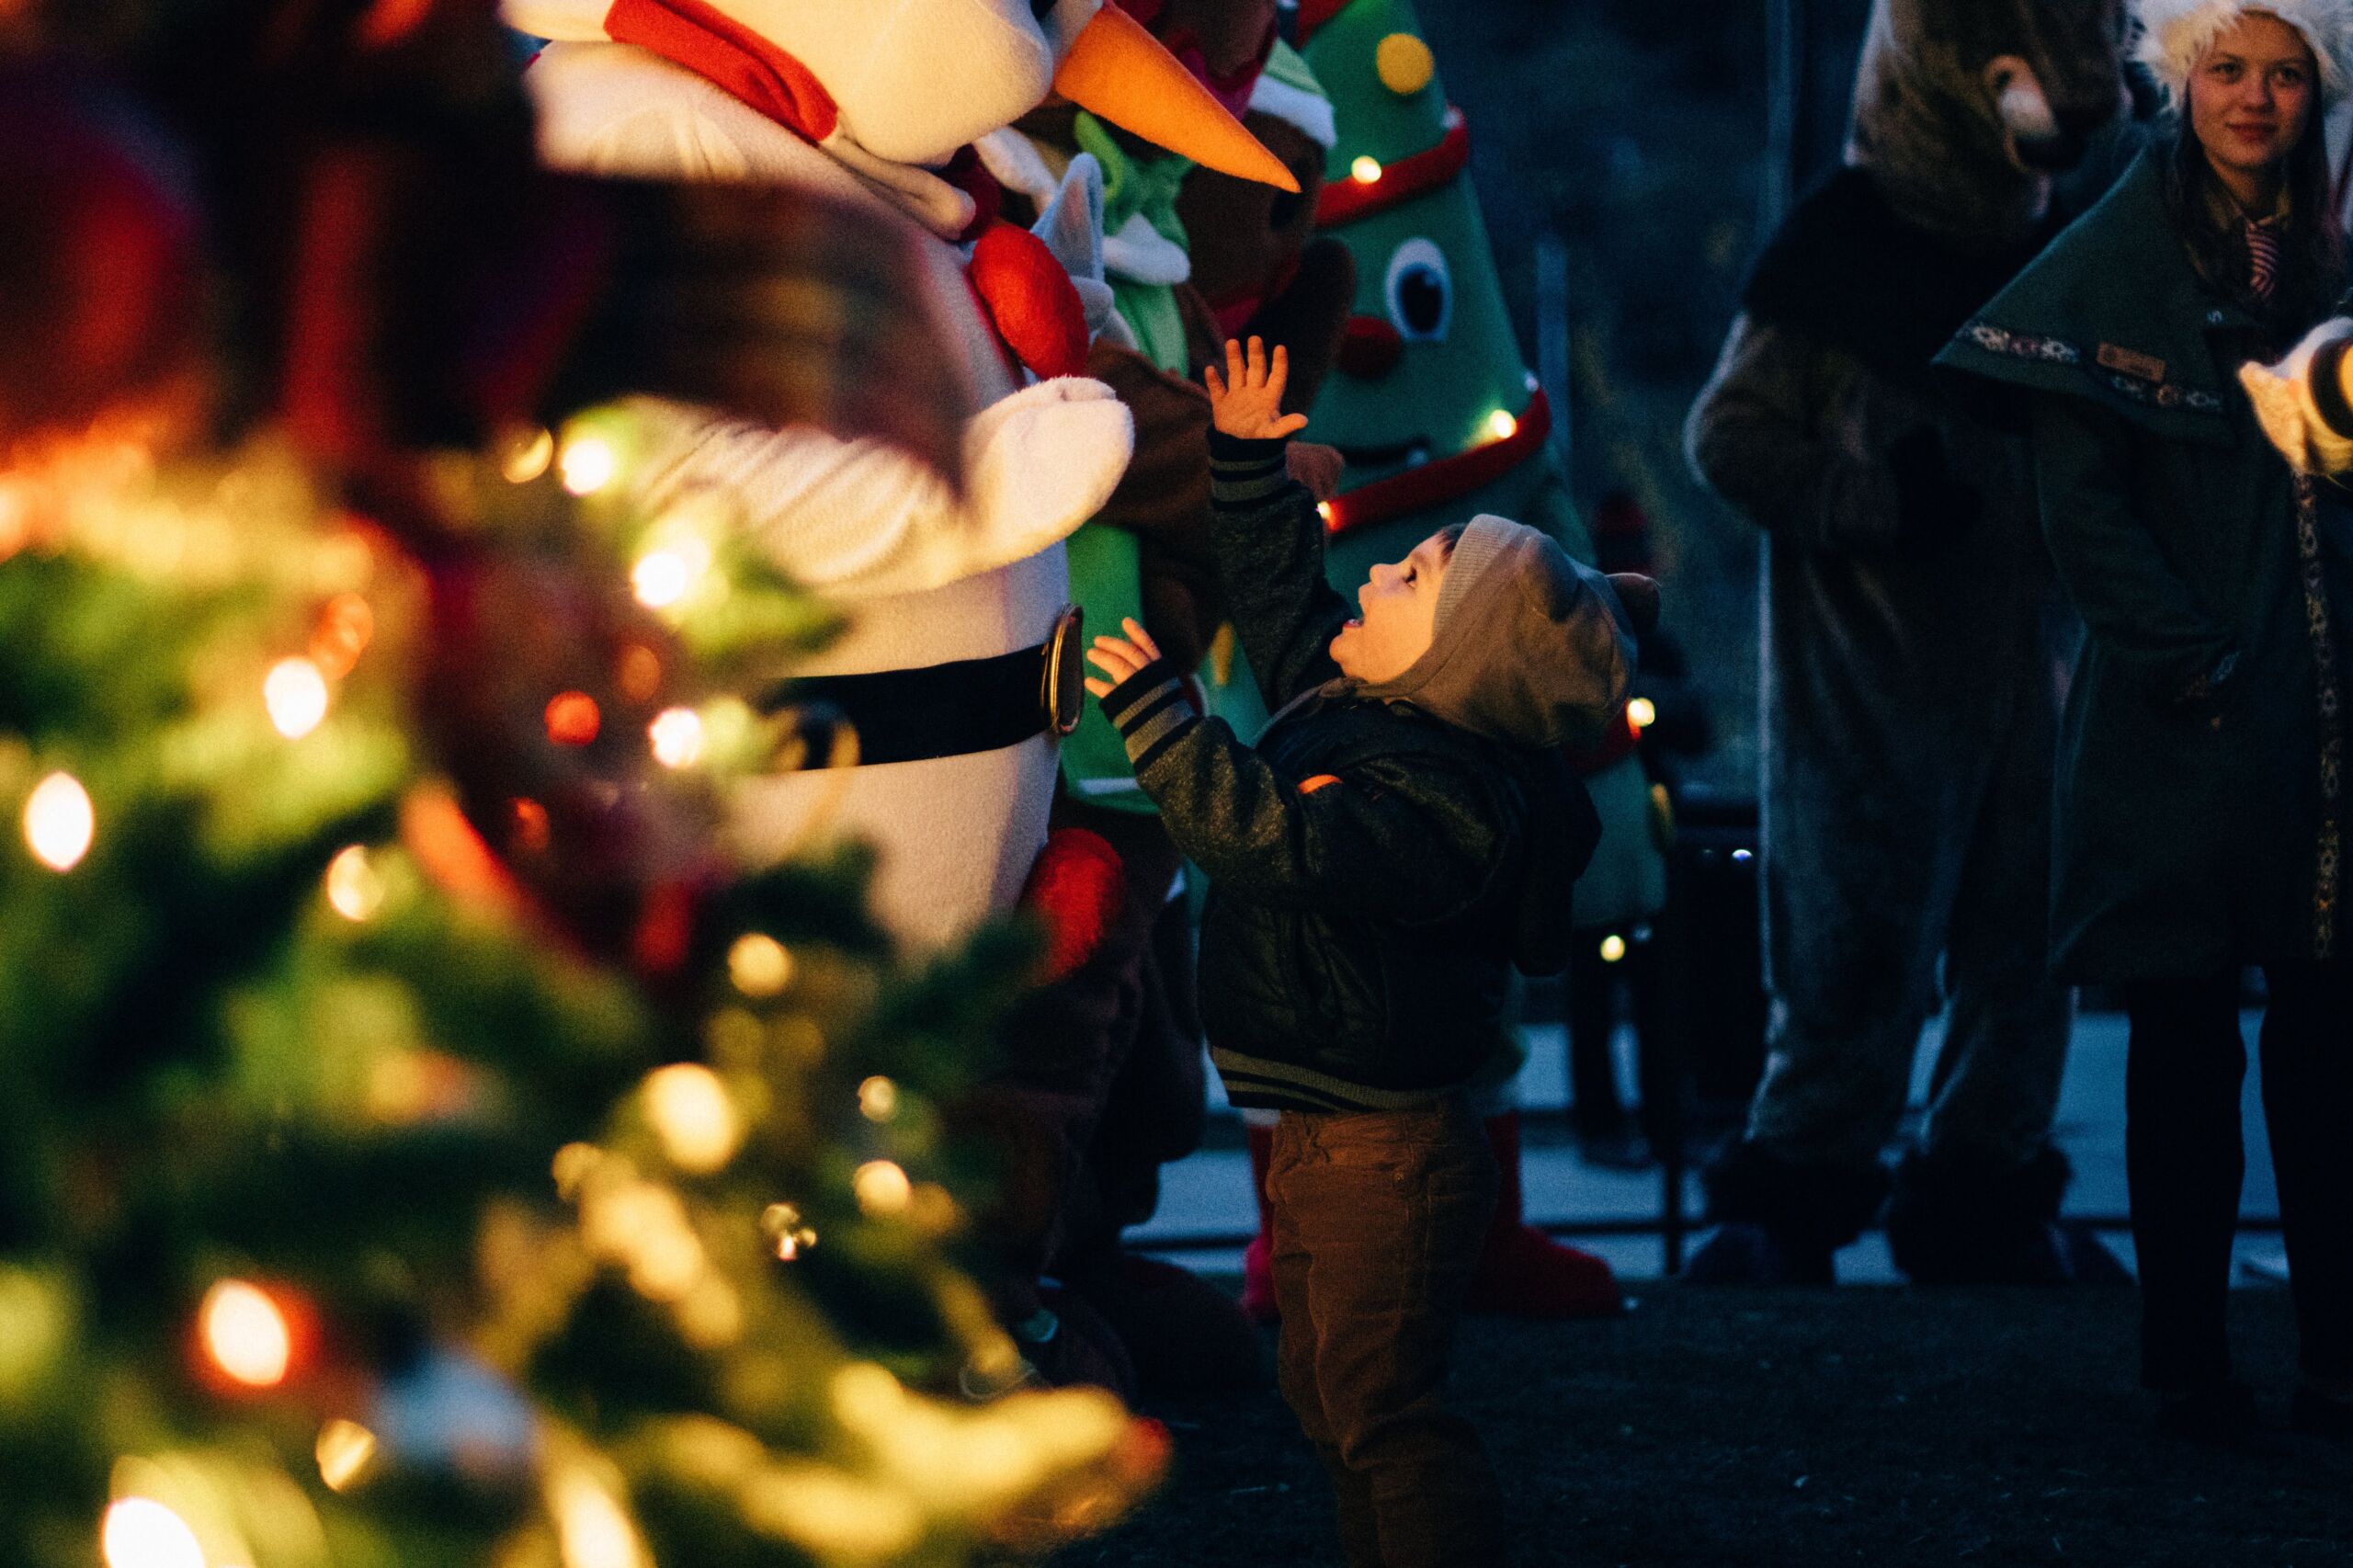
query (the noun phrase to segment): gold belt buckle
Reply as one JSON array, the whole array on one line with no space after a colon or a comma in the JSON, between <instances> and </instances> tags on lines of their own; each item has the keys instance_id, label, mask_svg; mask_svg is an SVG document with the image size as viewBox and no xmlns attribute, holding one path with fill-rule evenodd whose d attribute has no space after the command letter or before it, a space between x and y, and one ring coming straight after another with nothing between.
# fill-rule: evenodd
<instances>
[{"instance_id":1,"label":"gold belt buckle","mask_svg":"<svg viewBox=\"0 0 2353 1568\"><path fill-rule=\"evenodd\" d=\"M1083 608L1074 604L1063 609L1046 645L1040 699L1047 722L1058 736L1068 736L1078 727L1084 713Z\"/></svg>"}]
</instances>

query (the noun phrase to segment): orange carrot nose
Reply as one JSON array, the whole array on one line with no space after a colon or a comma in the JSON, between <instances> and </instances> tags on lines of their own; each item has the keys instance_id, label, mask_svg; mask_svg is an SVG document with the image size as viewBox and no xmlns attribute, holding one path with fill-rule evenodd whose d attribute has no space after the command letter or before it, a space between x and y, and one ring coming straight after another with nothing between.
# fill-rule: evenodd
<instances>
[{"instance_id":1,"label":"orange carrot nose","mask_svg":"<svg viewBox=\"0 0 2353 1568\"><path fill-rule=\"evenodd\" d=\"M1261 143L1143 26L1115 4L1106 4L1081 31L1055 74L1054 91L1106 120L1210 169L1296 193L1300 187L1286 165Z\"/></svg>"}]
</instances>

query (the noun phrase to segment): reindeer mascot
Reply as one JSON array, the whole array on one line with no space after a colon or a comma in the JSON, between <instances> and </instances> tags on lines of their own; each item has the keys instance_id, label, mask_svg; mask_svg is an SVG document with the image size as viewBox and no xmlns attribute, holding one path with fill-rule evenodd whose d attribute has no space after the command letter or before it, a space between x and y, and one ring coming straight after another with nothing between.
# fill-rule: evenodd
<instances>
[{"instance_id":1,"label":"reindeer mascot","mask_svg":"<svg viewBox=\"0 0 2353 1568\"><path fill-rule=\"evenodd\" d=\"M1762 725L1767 964L1773 998L1768 1062L1745 1134L1709 1172L1715 1235L1691 1260L1695 1280L1830 1280L1834 1254L1870 1223L1890 1187L1880 1155L1903 1114L1921 1028L1949 996L1950 1013L1924 1131L1895 1173L1887 1228L1898 1266L1919 1281L2063 1281L2114 1264L2054 1222L2068 1167L2049 1137L2071 1023L2067 994L2046 978L2049 807L2055 722L2053 596L2022 440L1975 421L1931 381L1929 361L1952 331L2029 259L2052 232L2051 179L2122 106L2120 0L1876 0L1861 62L1845 165L1794 209L1757 261L1715 372L1692 409L1686 441L1699 476L1767 533Z\"/></svg>"}]
</instances>

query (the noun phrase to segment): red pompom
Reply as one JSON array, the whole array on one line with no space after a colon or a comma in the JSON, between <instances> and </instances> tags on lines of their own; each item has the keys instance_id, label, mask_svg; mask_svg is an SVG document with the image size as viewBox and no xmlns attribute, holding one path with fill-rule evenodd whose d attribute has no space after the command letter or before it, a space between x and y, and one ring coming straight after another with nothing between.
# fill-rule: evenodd
<instances>
[{"instance_id":1,"label":"red pompom","mask_svg":"<svg viewBox=\"0 0 2353 1568\"><path fill-rule=\"evenodd\" d=\"M1125 895L1122 858L1105 837L1087 829L1065 826L1053 829L1031 869L1020 903L1038 916L1046 928L1047 943L1043 980L1051 984L1078 970L1098 948Z\"/></svg>"},{"instance_id":2,"label":"red pompom","mask_svg":"<svg viewBox=\"0 0 2353 1568\"><path fill-rule=\"evenodd\" d=\"M1084 375L1088 341L1084 308L1067 272L1041 239L1017 226L1001 221L986 230L976 243L968 268L970 281L1001 336L1025 366L1041 378Z\"/></svg>"}]
</instances>

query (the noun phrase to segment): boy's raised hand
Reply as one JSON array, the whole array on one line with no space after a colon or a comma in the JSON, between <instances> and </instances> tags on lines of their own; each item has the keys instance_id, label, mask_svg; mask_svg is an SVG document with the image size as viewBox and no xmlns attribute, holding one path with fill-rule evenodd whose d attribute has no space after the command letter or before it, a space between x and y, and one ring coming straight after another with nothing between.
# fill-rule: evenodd
<instances>
[{"instance_id":1,"label":"boy's raised hand","mask_svg":"<svg viewBox=\"0 0 2353 1568\"><path fill-rule=\"evenodd\" d=\"M1230 338L1225 345L1226 367L1223 376L1213 365L1203 371L1216 429L1230 437L1256 439L1287 437L1309 423L1304 414L1282 414L1281 402L1288 378L1287 350L1279 343L1268 358L1262 338L1254 335L1247 342L1246 355L1243 344Z\"/></svg>"}]
</instances>

